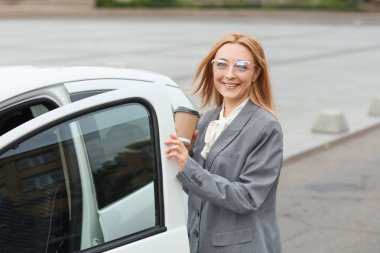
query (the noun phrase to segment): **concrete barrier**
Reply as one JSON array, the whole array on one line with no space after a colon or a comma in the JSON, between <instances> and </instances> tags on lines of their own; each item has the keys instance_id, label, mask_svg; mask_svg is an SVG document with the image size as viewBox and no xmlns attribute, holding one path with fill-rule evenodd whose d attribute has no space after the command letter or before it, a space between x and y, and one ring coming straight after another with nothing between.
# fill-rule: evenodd
<instances>
[{"instance_id":1,"label":"concrete barrier","mask_svg":"<svg viewBox=\"0 0 380 253\"><path fill-rule=\"evenodd\" d=\"M369 115L372 116L380 116L380 96L376 97L372 102L369 110Z\"/></svg>"},{"instance_id":2,"label":"concrete barrier","mask_svg":"<svg viewBox=\"0 0 380 253\"><path fill-rule=\"evenodd\" d=\"M327 111L323 111L319 114L317 119L313 126L312 131L313 132L317 133L336 134L342 133L348 131L348 125L342 112L338 110L325 110Z\"/></svg>"}]
</instances>

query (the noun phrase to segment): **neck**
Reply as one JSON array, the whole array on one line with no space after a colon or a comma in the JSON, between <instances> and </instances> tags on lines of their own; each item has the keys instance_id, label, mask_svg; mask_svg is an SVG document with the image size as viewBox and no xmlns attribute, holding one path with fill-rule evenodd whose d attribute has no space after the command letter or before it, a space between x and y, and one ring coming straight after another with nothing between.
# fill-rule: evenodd
<instances>
[{"instance_id":1,"label":"neck","mask_svg":"<svg viewBox=\"0 0 380 253\"><path fill-rule=\"evenodd\" d=\"M225 102L224 107L224 114L223 112L224 116L223 114L224 117L228 117L228 115L237 107L235 106L227 105Z\"/></svg>"},{"instance_id":2,"label":"neck","mask_svg":"<svg viewBox=\"0 0 380 253\"><path fill-rule=\"evenodd\" d=\"M228 117L229 114L245 100L247 98L244 98L239 101L234 101L226 100L225 98L224 103L224 115L222 116L227 117Z\"/></svg>"}]
</instances>

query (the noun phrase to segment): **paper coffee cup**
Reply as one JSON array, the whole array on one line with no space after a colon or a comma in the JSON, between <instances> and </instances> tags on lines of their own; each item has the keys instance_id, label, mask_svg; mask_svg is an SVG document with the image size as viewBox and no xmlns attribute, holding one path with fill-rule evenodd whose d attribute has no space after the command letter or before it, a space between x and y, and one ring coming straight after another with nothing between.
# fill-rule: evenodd
<instances>
[{"instance_id":1,"label":"paper coffee cup","mask_svg":"<svg viewBox=\"0 0 380 253\"><path fill-rule=\"evenodd\" d=\"M175 123L176 133L178 137L185 145L189 145L190 144L197 126L197 124L199 117L199 112L185 107L179 106L174 112L174 117Z\"/></svg>"}]
</instances>

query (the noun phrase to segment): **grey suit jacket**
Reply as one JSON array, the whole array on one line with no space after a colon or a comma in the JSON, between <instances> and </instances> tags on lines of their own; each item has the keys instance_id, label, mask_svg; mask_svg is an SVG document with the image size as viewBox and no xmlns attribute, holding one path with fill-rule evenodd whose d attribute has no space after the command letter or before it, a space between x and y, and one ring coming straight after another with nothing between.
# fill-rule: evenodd
<instances>
[{"instance_id":1,"label":"grey suit jacket","mask_svg":"<svg viewBox=\"0 0 380 253\"><path fill-rule=\"evenodd\" d=\"M191 253L281 253L281 245L276 213L276 193L282 160L283 152L283 139L281 127L277 121L271 114L255 105L250 100L231 123L221 134L212 147L206 160L200 155L204 145L204 137L209 122L218 118L221 108L206 113L200 120L198 125L199 135L194 145L193 152L193 157L188 160L183 171L176 175L188 193L188 231Z\"/></svg>"}]
</instances>

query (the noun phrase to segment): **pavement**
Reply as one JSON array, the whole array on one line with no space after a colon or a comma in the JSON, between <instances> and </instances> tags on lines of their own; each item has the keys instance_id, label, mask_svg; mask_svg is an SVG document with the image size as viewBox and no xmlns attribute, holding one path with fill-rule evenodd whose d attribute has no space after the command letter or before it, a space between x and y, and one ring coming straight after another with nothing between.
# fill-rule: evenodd
<instances>
[{"instance_id":1,"label":"pavement","mask_svg":"<svg viewBox=\"0 0 380 253\"><path fill-rule=\"evenodd\" d=\"M19 64L86 64L142 68L165 74L173 78L198 106L200 100L191 95L191 81L195 67L213 42L227 31L237 30L256 34L264 44L270 66L278 117L283 127L285 138L285 158L278 193L278 209L284 253L312 252L321 253L380 252L380 191L378 182L380 177L380 117L370 117L368 112L371 101L380 94L380 14L376 12L354 13L302 11L212 10L175 10L171 9L99 10L88 4L76 5L10 5L0 3L0 55L0 65ZM319 134L311 132L311 128L317 117L318 113L327 109L338 109L344 113L349 127L349 131L339 134Z\"/></svg>"},{"instance_id":2,"label":"pavement","mask_svg":"<svg viewBox=\"0 0 380 253\"><path fill-rule=\"evenodd\" d=\"M357 253L362 252L375 253L380 252L380 151L380 125L379 125L329 144L287 161L283 167L278 190L278 212L284 253L327 253L331 252L338 253Z\"/></svg>"}]
</instances>

